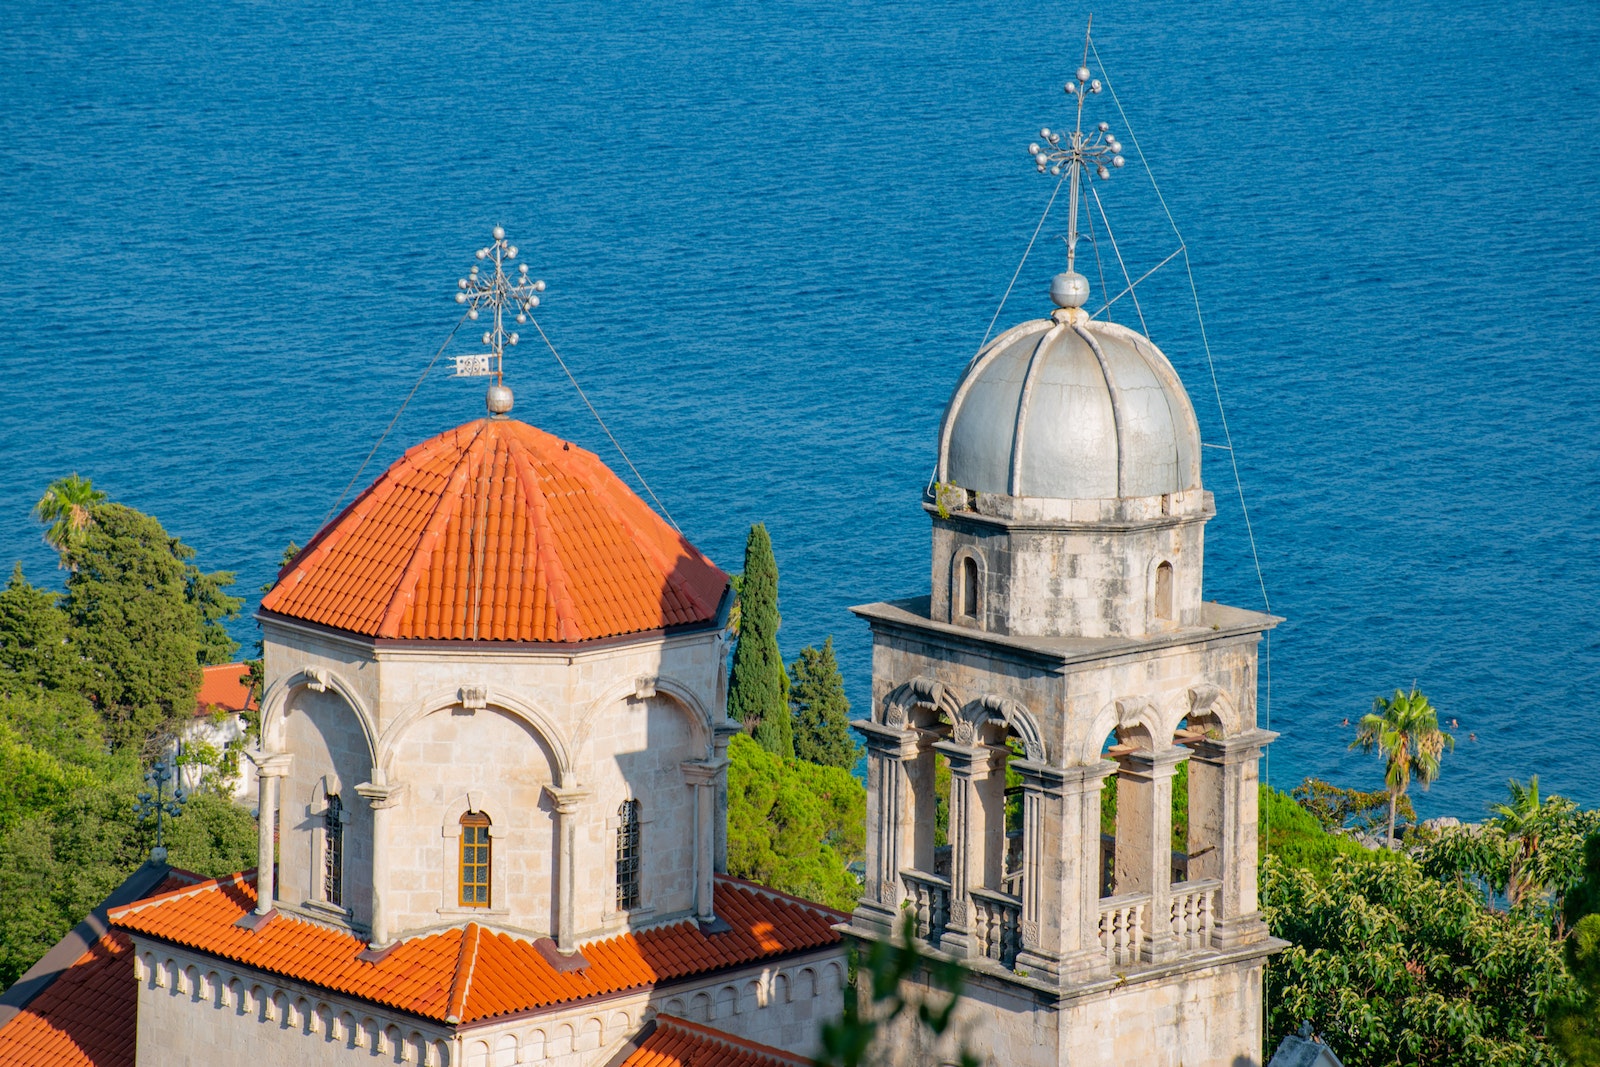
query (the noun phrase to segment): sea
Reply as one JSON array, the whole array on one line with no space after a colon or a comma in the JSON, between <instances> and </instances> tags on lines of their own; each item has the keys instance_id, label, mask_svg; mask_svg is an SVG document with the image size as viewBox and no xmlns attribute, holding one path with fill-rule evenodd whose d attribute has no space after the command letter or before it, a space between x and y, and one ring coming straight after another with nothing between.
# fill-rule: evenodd
<instances>
[{"instance_id":1,"label":"sea","mask_svg":"<svg viewBox=\"0 0 1600 1067\"><path fill-rule=\"evenodd\" d=\"M1516 778L1600 806L1600 380L1596 322L1600 202L1600 12L1590 0L1306 0L1293 4L950 2L451 2L431 4L9 1L0 47L0 555L46 586L62 580L29 509L52 479L76 471L118 500L156 515L255 606L288 541L302 542L408 446L482 413L483 380L452 378L452 356L482 350L452 297L495 224L547 287L537 320L607 428L536 337L507 352L517 416L598 452L726 569L738 570L749 525L765 522L777 549L785 654L832 636L857 710L869 699L870 637L848 605L926 592L930 527L919 501L934 462L937 421L958 375L987 333L1048 312L1048 279L1064 267L1065 195L1039 224L1054 185L1027 157L1041 127L1072 127L1064 84L1082 62L1092 13L1091 72L1109 86L1084 112L1120 138L1129 164L1093 186L1104 204L1082 262L1100 301L1164 262L1109 312L1165 349L1194 398L1218 514L1207 529L1206 597L1282 615L1262 677L1261 714L1278 733L1267 774L1282 789L1309 775L1376 789L1382 764L1347 747L1375 696L1418 685L1457 737L1420 811L1476 818ZM248 613L232 629L248 653L258 634Z\"/></svg>"}]
</instances>

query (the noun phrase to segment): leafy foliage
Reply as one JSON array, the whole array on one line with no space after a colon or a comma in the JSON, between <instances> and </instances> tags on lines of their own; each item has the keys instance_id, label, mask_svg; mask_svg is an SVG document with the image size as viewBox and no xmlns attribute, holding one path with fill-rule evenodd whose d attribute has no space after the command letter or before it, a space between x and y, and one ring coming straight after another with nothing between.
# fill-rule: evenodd
<instances>
[{"instance_id":1,"label":"leafy foliage","mask_svg":"<svg viewBox=\"0 0 1600 1067\"><path fill-rule=\"evenodd\" d=\"M788 674L778 646L777 633L781 622L778 607L778 573L769 534L763 524L753 525L749 533L740 585L740 628L731 668L727 704L728 714L745 725L762 747L781 756L793 756L794 748L788 697Z\"/></svg>"},{"instance_id":2,"label":"leafy foliage","mask_svg":"<svg viewBox=\"0 0 1600 1067\"><path fill-rule=\"evenodd\" d=\"M1384 825L1390 795L1387 790L1365 791L1343 788L1318 778L1308 777L1291 791L1291 796L1328 831L1350 828L1371 832ZM1416 814L1409 796L1402 795L1395 799L1397 818L1415 824Z\"/></svg>"},{"instance_id":3,"label":"leafy foliage","mask_svg":"<svg viewBox=\"0 0 1600 1067\"><path fill-rule=\"evenodd\" d=\"M106 720L114 745L141 744L191 711L200 680L199 665L230 657L238 648L222 628L222 620L236 614L243 601L221 592L233 579L227 572L203 574L190 563L194 550L168 535L156 519L118 504L97 504L92 510L93 522L66 555L72 568L63 605L88 675L84 689Z\"/></svg>"},{"instance_id":4,"label":"leafy foliage","mask_svg":"<svg viewBox=\"0 0 1600 1067\"><path fill-rule=\"evenodd\" d=\"M1425 790L1439 776L1443 749L1454 747L1454 738L1439 728L1436 710L1426 696L1414 687L1407 693L1397 689L1391 699L1374 698L1374 711L1363 717L1351 747L1369 751L1375 750L1386 759L1385 785L1389 798L1387 838L1393 848L1397 803L1413 780L1419 781Z\"/></svg>"},{"instance_id":5,"label":"leafy foliage","mask_svg":"<svg viewBox=\"0 0 1600 1067\"><path fill-rule=\"evenodd\" d=\"M852 770L860 759L861 748L851 735L849 724L849 702L845 694L843 680L829 635L820 650L813 646L805 646L790 667L789 705L792 710L795 754L800 758L814 763Z\"/></svg>"},{"instance_id":6,"label":"leafy foliage","mask_svg":"<svg viewBox=\"0 0 1600 1067\"><path fill-rule=\"evenodd\" d=\"M733 737L729 747L728 873L845 910L853 907L860 892L860 883L847 866L865 857L865 791L861 783L841 768L822 766L768 752L750 738L742 735Z\"/></svg>"},{"instance_id":7,"label":"leafy foliage","mask_svg":"<svg viewBox=\"0 0 1600 1067\"><path fill-rule=\"evenodd\" d=\"M93 507L105 499L106 494L94 489L89 479L82 478L76 472L52 483L34 507L34 516L47 525L44 541L62 554L61 567L70 567L69 550L77 547L93 519Z\"/></svg>"},{"instance_id":8,"label":"leafy foliage","mask_svg":"<svg viewBox=\"0 0 1600 1067\"><path fill-rule=\"evenodd\" d=\"M909 1022L917 1032L909 1038L915 1046L936 1045L950 1030L964 987L965 973L957 961L932 956L919 949L914 936L915 921L907 915L895 943L871 942L864 956L859 945L852 945L850 959L851 986L846 992L843 1016L839 1020L824 1022L820 1037L821 1049L812 1062L818 1067L862 1067L899 1060L888 1047L906 1036L896 1023ZM957 1052L955 1062L964 1067L977 1067L979 1059L963 1045ZM908 995L917 987L931 988L931 995L918 997Z\"/></svg>"},{"instance_id":9,"label":"leafy foliage","mask_svg":"<svg viewBox=\"0 0 1600 1067\"><path fill-rule=\"evenodd\" d=\"M0 689L76 689L82 675L80 658L71 639L68 620L58 607L58 594L33 586L27 581L18 562L5 589L0 591Z\"/></svg>"},{"instance_id":10,"label":"leafy foliage","mask_svg":"<svg viewBox=\"0 0 1600 1067\"><path fill-rule=\"evenodd\" d=\"M1526 912L1499 913L1486 908L1470 885L1431 878L1405 856L1392 856L1387 862L1361 863L1337 857L1325 881L1275 858L1264 867L1263 906L1273 934L1293 942L1268 968L1269 1044L1308 1019L1349 1067L1399 1063L1425 1065L1534 1065L1560 1062L1543 1039L1546 1009L1570 1001L1574 987L1546 924Z\"/></svg>"},{"instance_id":11,"label":"leafy foliage","mask_svg":"<svg viewBox=\"0 0 1600 1067\"><path fill-rule=\"evenodd\" d=\"M1393 854L1368 850L1351 838L1327 832L1319 820L1307 811L1289 795L1262 784L1259 791L1259 855L1263 865L1269 857L1274 858L1283 866L1305 871L1319 881L1326 881L1331 877L1336 860L1341 857L1352 863L1380 860Z\"/></svg>"}]
</instances>

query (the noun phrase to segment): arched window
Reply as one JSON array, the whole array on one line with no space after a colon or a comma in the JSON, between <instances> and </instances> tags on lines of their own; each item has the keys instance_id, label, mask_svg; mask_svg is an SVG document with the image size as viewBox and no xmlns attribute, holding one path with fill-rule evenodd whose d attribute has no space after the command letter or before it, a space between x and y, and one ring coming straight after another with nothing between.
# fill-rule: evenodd
<instances>
[{"instance_id":1,"label":"arched window","mask_svg":"<svg viewBox=\"0 0 1600 1067\"><path fill-rule=\"evenodd\" d=\"M490 878L491 848L489 832L490 819L482 813L469 811L461 817L459 897L459 904L464 907L490 907Z\"/></svg>"},{"instance_id":2,"label":"arched window","mask_svg":"<svg viewBox=\"0 0 1600 1067\"><path fill-rule=\"evenodd\" d=\"M639 804L637 800L630 799L622 803L618 811L616 854L616 905L619 912L639 907L640 902L640 831Z\"/></svg>"},{"instance_id":3,"label":"arched window","mask_svg":"<svg viewBox=\"0 0 1600 1067\"><path fill-rule=\"evenodd\" d=\"M1164 620L1174 619L1173 608L1173 569L1170 563L1162 561L1157 568L1155 578L1154 603L1154 611L1156 618Z\"/></svg>"},{"instance_id":4,"label":"arched window","mask_svg":"<svg viewBox=\"0 0 1600 1067\"><path fill-rule=\"evenodd\" d=\"M979 574L978 563L975 557L969 555L962 558L960 568L958 614L964 618L974 620L978 619L979 593Z\"/></svg>"},{"instance_id":5,"label":"arched window","mask_svg":"<svg viewBox=\"0 0 1600 1067\"><path fill-rule=\"evenodd\" d=\"M323 900L330 905L342 906L343 833L344 817L341 799L337 794L326 795L326 805L323 815Z\"/></svg>"}]
</instances>

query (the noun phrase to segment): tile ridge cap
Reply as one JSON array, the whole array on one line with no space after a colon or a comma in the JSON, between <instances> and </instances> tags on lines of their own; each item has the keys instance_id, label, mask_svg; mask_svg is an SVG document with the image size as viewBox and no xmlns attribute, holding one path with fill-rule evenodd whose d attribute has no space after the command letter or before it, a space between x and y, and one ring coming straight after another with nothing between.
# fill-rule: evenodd
<instances>
[{"instance_id":1,"label":"tile ridge cap","mask_svg":"<svg viewBox=\"0 0 1600 1067\"><path fill-rule=\"evenodd\" d=\"M453 1025L459 1024L465 1012L465 1007L470 991L477 958L481 929L476 922L469 922L462 932L462 938L446 1011L445 1021Z\"/></svg>"},{"instance_id":2,"label":"tile ridge cap","mask_svg":"<svg viewBox=\"0 0 1600 1067\"><path fill-rule=\"evenodd\" d=\"M554 528L550 520L547 500L530 460L531 445L519 435L511 435L510 450L518 480L527 496L534 531L536 556L545 572L547 593L555 610L557 639L564 641L578 641L584 639L578 610L569 590L564 565L557 547Z\"/></svg>"},{"instance_id":3,"label":"tile ridge cap","mask_svg":"<svg viewBox=\"0 0 1600 1067\"><path fill-rule=\"evenodd\" d=\"M207 879L143 898L108 910L106 915L113 926L120 926L123 919L147 908L167 903L173 900L191 897L220 888L225 885L254 885L253 871L245 871L215 878Z\"/></svg>"},{"instance_id":4,"label":"tile ridge cap","mask_svg":"<svg viewBox=\"0 0 1600 1067\"><path fill-rule=\"evenodd\" d=\"M474 450L482 439L489 422L484 419L462 452L443 491L439 494L424 530L414 546L411 556L389 595L389 599L375 633L377 637L397 638L402 636L398 631L406 608L412 605L415 586L421 575L431 561L434 547L453 511L448 505L459 502L463 494L463 487L469 473Z\"/></svg>"}]
</instances>

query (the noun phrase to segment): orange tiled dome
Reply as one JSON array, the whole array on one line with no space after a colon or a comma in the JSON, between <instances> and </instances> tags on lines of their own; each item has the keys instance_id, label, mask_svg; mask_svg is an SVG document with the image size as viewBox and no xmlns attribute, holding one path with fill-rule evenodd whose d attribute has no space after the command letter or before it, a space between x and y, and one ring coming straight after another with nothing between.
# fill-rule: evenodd
<instances>
[{"instance_id":1,"label":"orange tiled dome","mask_svg":"<svg viewBox=\"0 0 1600 1067\"><path fill-rule=\"evenodd\" d=\"M262 603L263 611L380 638L538 642L576 642L714 620L729 578L659 517L593 454L517 420L486 419L467 423L412 448L318 535L283 571Z\"/></svg>"}]
</instances>

